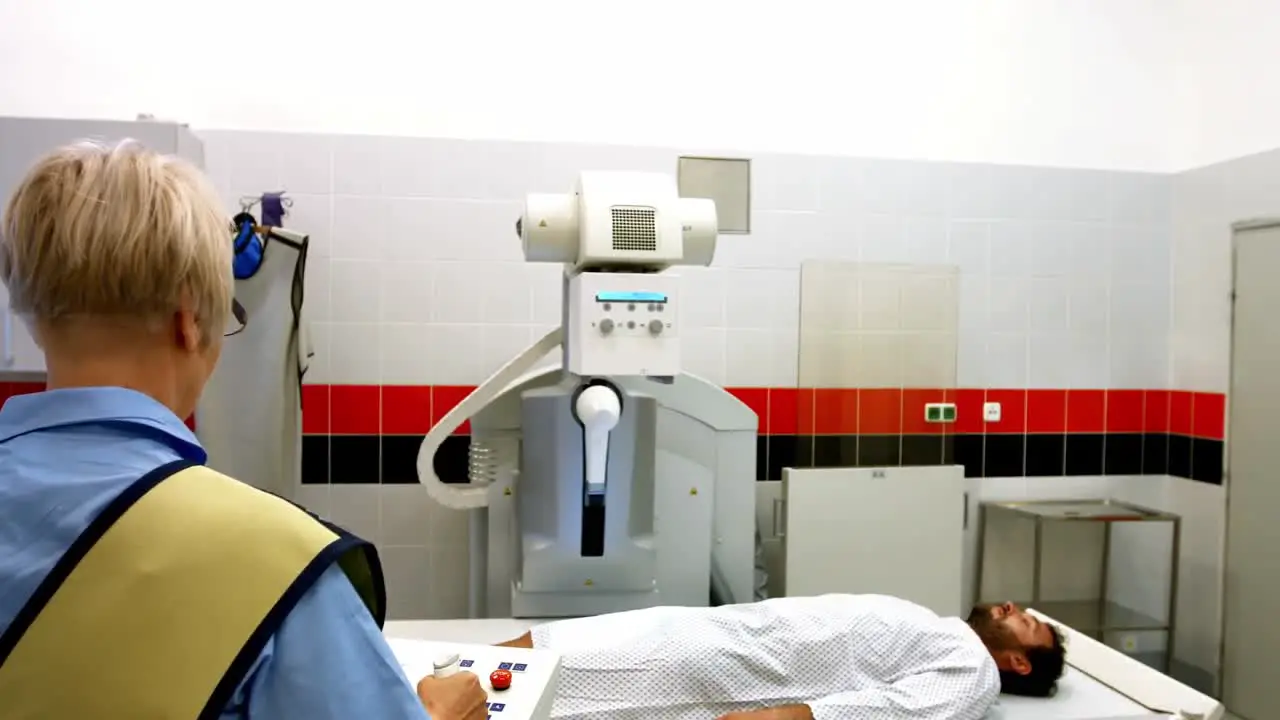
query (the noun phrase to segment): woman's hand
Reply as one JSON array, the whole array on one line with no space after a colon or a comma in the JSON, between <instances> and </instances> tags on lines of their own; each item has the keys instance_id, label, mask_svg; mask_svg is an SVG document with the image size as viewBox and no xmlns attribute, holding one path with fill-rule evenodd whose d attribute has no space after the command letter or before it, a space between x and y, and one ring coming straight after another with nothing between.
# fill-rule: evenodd
<instances>
[{"instance_id":1,"label":"woman's hand","mask_svg":"<svg viewBox=\"0 0 1280 720\"><path fill-rule=\"evenodd\" d=\"M487 696L477 676L470 672L461 671L443 679L427 676L418 683L417 690L419 698L432 720L487 720Z\"/></svg>"}]
</instances>

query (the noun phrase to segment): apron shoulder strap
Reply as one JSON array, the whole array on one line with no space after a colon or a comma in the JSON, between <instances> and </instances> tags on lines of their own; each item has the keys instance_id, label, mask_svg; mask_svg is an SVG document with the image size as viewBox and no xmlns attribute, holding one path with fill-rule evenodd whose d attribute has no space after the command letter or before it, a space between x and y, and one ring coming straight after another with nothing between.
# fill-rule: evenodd
<instances>
[{"instance_id":1,"label":"apron shoulder strap","mask_svg":"<svg viewBox=\"0 0 1280 720\"><path fill-rule=\"evenodd\" d=\"M60 559L0 639L0 718L11 720L58 717L129 718L217 718L271 636L299 600L329 567L338 563L355 586L380 626L384 618L385 592L376 553L369 544L319 520L293 504L201 466L179 461L162 467L143 477L108 505Z\"/></svg>"}]
</instances>

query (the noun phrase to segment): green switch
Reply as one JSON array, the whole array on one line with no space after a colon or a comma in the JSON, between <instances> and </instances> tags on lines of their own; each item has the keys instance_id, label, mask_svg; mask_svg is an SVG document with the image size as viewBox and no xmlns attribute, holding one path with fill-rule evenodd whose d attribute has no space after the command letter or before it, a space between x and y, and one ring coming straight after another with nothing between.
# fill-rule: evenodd
<instances>
[{"instance_id":1,"label":"green switch","mask_svg":"<svg viewBox=\"0 0 1280 720\"><path fill-rule=\"evenodd\" d=\"M926 422L941 422L943 418L942 408L938 405L930 404L926 406Z\"/></svg>"},{"instance_id":2,"label":"green switch","mask_svg":"<svg viewBox=\"0 0 1280 720\"><path fill-rule=\"evenodd\" d=\"M942 406L942 418L944 422L954 422L957 417L957 407L953 404L946 404Z\"/></svg>"}]
</instances>

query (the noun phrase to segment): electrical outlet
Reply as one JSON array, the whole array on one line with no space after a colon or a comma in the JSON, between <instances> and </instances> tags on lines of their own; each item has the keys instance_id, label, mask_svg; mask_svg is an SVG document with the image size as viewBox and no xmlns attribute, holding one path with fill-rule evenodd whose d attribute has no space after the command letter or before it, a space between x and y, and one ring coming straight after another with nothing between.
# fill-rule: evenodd
<instances>
[{"instance_id":1,"label":"electrical outlet","mask_svg":"<svg viewBox=\"0 0 1280 720\"><path fill-rule=\"evenodd\" d=\"M956 407L954 403L926 403L925 408L925 421L929 423L941 423L954 422L956 418Z\"/></svg>"},{"instance_id":2,"label":"electrical outlet","mask_svg":"<svg viewBox=\"0 0 1280 720\"><path fill-rule=\"evenodd\" d=\"M1133 634L1122 636L1121 645L1121 649L1126 653L1133 653L1137 651L1138 647L1137 637Z\"/></svg>"},{"instance_id":3,"label":"electrical outlet","mask_svg":"<svg viewBox=\"0 0 1280 720\"><path fill-rule=\"evenodd\" d=\"M985 402L983 408L985 422L998 422L1001 420L1002 410L1001 404L996 402Z\"/></svg>"}]
</instances>

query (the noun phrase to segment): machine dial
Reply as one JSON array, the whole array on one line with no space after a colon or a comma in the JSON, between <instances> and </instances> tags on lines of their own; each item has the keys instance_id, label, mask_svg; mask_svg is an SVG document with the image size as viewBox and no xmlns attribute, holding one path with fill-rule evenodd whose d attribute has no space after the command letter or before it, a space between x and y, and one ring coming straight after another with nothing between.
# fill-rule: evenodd
<instances>
[{"instance_id":1,"label":"machine dial","mask_svg":"<svg viewBox=\"0 0 1280 720\"><path fill-rule=\"evenodd\" d=\"M648 327L650 334L657 335L662 332L664 325L659 319L654 319L649 322Z\"/></svg>"},{"instance_id":2,"label":"machine dial","mask_svg":"<svg viewBox=\"0 0 1280 720\"><path fill-rule=\"evenodd\" d=\"M606 335L611 333L615 329L615 324L613 320L606 318L600 322L599 326L601 333Z\"/></svg>"}]
</instances>

